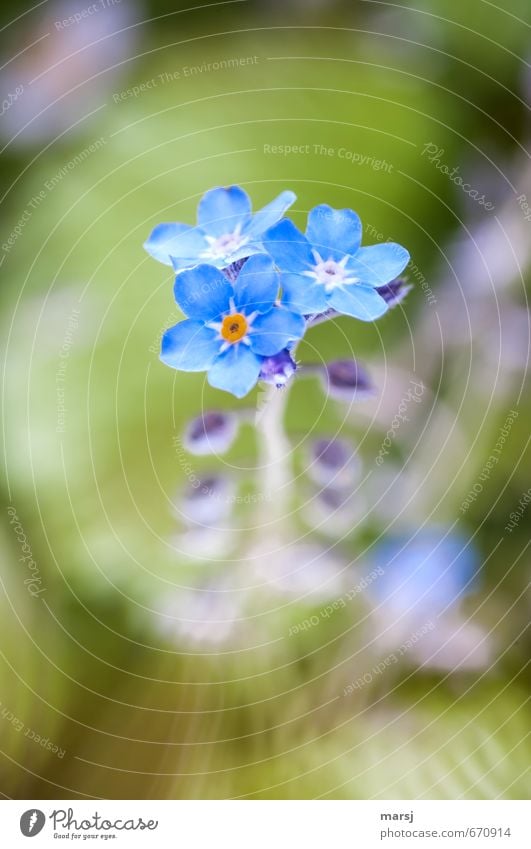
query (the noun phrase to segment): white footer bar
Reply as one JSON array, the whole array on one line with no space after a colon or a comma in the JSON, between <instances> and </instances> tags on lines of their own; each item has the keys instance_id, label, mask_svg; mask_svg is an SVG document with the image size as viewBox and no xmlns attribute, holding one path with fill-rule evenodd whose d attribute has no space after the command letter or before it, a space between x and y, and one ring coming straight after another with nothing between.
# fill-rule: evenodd
<instances>
[{"instance_id":1,"label":"white footer bar","mask_svg":"<svg viewBox=\"0 0 531 849\"><path fill-rule=\"evenodd\" d=\"M357 849L377 847L443 848L490 847L494 849L529 849L531 842L529 835L530 803L523 801L275 801L123 801L7 800L0 802L0 845L7 847L35 847L86 845L128 847L185 847L189 849L241 849L326 849L332 845Z\"/></svg>"}]
</instances>

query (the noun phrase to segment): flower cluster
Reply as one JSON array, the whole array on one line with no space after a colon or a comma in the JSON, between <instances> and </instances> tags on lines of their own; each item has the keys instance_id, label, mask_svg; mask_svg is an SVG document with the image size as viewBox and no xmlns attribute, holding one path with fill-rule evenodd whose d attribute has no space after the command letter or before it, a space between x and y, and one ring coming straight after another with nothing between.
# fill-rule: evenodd
<instances>
[{"instance_id":1,"label":"flower cluster","mask_svg":"<svg viewBox=\"0 0 531 849\"><path fill-rule=\"evenodd\" d=\"M214 188L200 200L196 227L174 222L156 226L144 246L155 259L172 266L176 273L174 296L186 318L163 334L161 360L169 366L184 371L207 371L209 384L243 398L260 379L282 386L296 370L292 352L316 316L346 315L365 321L374 321L402 299L406 289L404 282L397 279L409 261L408 251L393 242L361 248L362 224L356 213L348 209L336 210L323 203L310 211L304 235L290 220L281 218L297 198L287 190L253 216L249 196L240 187Z\"/></svg>"}]
</instances>

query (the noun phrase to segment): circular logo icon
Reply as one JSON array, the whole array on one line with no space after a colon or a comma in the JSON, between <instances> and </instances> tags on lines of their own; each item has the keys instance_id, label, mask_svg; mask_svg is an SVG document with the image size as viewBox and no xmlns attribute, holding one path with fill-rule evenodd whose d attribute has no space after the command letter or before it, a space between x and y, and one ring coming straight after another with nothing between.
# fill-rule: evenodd
<instances>
[{"instance_id":1,"label":"circular logo icon","mask_svg":"<svg viewBox=\"0 0 531 849\"><path fill-rule=\"evenodd\" d=\"M20 819L20 829L23 835L28 837L32 837L38 834L44 826L46 819L45 815L40 809L29 809L23 813Z\"/></svg>"}]
</instances>

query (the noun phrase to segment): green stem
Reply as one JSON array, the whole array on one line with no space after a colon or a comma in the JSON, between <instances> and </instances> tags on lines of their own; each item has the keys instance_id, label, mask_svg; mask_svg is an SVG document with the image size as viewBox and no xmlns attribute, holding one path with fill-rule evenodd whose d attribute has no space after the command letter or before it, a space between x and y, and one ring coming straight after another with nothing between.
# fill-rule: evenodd
<instances>
[{"instance_id":1,"label":"green stem","mask_svg":"<svg viewBox=\"0 0 531 849\"><path fill-rule=\"evenodd\" d=\"M290 511L292 490L291 445L285 432L284 421L290 383L280 390L274 386L268 386L266 392L256 416L256 427L259 441L260 489L267 502L267 522L263 528L264 536L280 534L280 527Z\"/></svg>"}]
</instances>

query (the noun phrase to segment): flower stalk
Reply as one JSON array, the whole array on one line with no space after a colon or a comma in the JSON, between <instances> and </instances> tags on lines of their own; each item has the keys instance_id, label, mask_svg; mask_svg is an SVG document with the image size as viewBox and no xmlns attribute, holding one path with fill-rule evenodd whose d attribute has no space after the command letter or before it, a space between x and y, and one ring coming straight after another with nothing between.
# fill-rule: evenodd
<instances>
[{"instance_id":1,"label":"flower stalk","mask_svg":"<svg viewBox=\"0 0 531 849\"><path fill-rule=\"evenodd\" d=\"M268 502L268 522L262 529L268 537L277 530L290 512L293 476L291 465L291 445L285 430L285 417L290 383L280 389L272 385L267 386L263 405L256 417L256 428L259 444L259 486L261 493Z\"/></svg>"}]
</instances>

